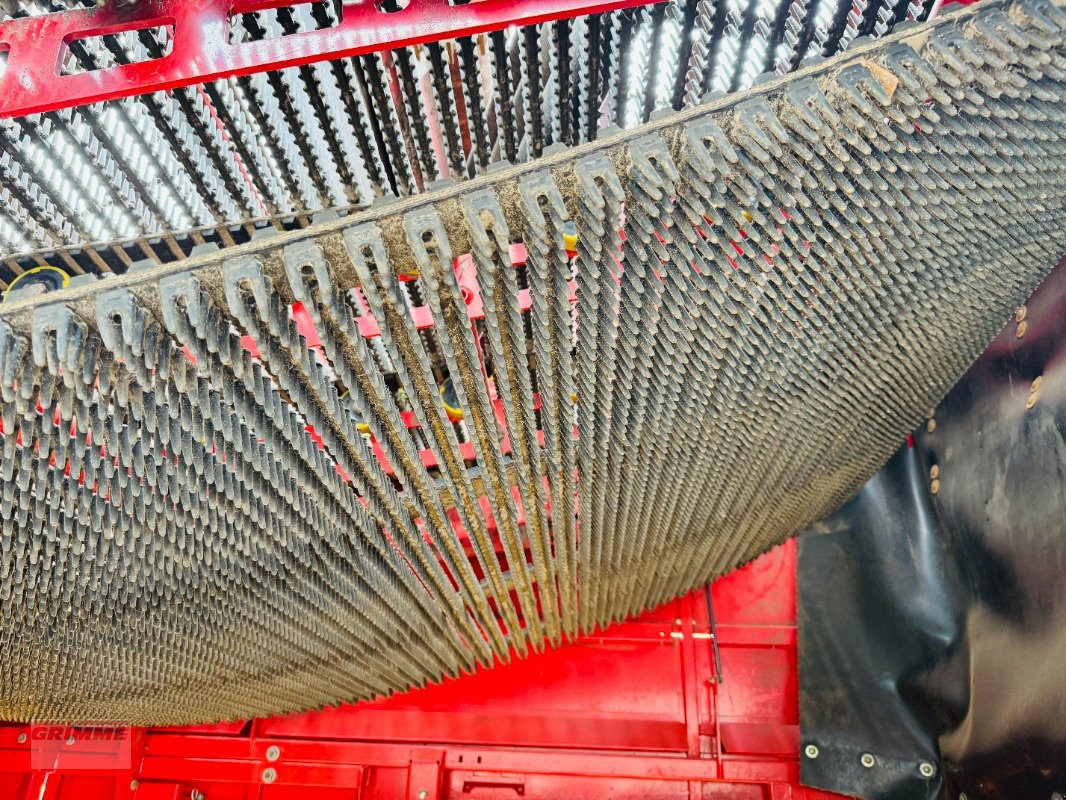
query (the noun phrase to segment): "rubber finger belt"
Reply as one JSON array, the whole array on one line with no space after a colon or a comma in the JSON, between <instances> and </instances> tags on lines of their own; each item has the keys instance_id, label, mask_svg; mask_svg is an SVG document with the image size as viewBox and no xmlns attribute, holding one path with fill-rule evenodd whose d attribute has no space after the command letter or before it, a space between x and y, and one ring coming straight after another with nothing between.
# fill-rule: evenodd
<instances>
[{"instance_id":1,"label":"rubber finger belt","mask_svg":"<svg viewBox=\"0 0 1066 800\"><path fill-rule=\"evenodd\" d=\"M535 161L309 228L5 305L0 313L2 416L0 575L0 715L15 719L64 717L178 723L262 715L385 694L534 651L660 603L748 561L824 515L855 492L971 363L1062 253L1066 215L1066 12L1052 0L989 1L874 41L856 40L846 55L574 149L549 148Z\"/></svg>"}]
</instances>

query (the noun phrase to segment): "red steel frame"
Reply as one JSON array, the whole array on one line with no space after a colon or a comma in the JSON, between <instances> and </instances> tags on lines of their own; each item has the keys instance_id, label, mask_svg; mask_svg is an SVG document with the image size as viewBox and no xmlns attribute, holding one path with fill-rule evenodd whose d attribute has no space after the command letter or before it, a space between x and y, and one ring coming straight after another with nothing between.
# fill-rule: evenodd
<instances>
[{"instance_id":1,"label":"red steel frame","mask_svg":"<svg viewBox=\"0 0 1066 800\"><path fill-rule=\"evenodd\" d=\"M228 44L229 17L253 11L295 5L291 0L138 0L124 5L113 1L98 7L9 20L0 24L0 52L6 55L6 69L0 77L0 118L24 115L206 82L215 79L369 53L391 48L647 4L656 0L476 0L464 5L451 5L449 0L413 0L403 9L389 14L379 9L377 0L366 0L343 3L340 23L334 27L255 42ZM65 45L76 40L143 29L171 27L174 44L170 53L161 58L68 75L59 75Z\"/></svg>"},{"instance_id":2,"label":"red steel frame","mask_svg":"<svg viewBox=\"0 0 1066 800\"><path fill-rule=\"evenodd\" d=\"M310 797L320 800L406 798L410 800L493 800L497 798L728 798L732 800L831 800L839 796L798 786L799 741L794 542L789 542L711 587L722 678L716 678L706 594L698 591L645 615L554 650L406 694L355 705L279 718L183 729L134 729L132 769L102 772L64 769L62 757L51 771L32 771L25 726L0 726L0 799L23 800L289 800Z\"/></svg>"}]
</instances>

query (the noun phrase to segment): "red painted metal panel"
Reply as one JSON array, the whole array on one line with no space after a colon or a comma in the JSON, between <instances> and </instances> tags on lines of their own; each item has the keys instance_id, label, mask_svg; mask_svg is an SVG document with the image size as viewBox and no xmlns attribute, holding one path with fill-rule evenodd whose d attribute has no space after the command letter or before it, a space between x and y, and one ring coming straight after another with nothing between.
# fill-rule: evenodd
<instances>
[{"instance_id":1,"label":"red painted metal panel","mask_svg":"<svg viewBox=\"0 0 1066 800\"><path fill-rule=\"evenodd\" d=\"M146 783L140 787L137 793L138 800L184 800L185 791L180 783Z\"/></svg>"},{"instance_id":2,"label":"red painted metal panel","mask_svg":"<svg viewBox=\"0 0 1066 800\"><path fill-rule=\"evenodd\" d=\"M653 0L483 0L454 6L447 0L412 0L404 9L389 14L379 9L376 0L345 2L339 24L322 30L301 32L275 39L230 44L228 35L230 15L293 5L292 0L140 0L136 3L108 3L102 6L10 20L0 24L0 52L7 51L7 69L0 79L0 117L16 116L185 86L222 78L374 52L402 46L646 4ZM171 28L173 39L171 52L161 58L68 75L59 74L65 44L80 39L152 28Z\"/></svg>"},{"instance_id":3,"label":"red painted metal panel","mask_svg":"<svg viewBox=\"0 0 1066 800\"><path fill-rule=\"evenodd\" d=\"M835 796L799 787L795 614L795 545L790 542L714 585L712 593L722 673L717 675L705 592L696 592L635 619L562 647L424 689L374 701L277 719L134 732L135 754L131 770L106 774L31 770L24 726L0 726L0 799L31 800L287 800L312 796L320 800L550 798L725 798L735 800L831 800Z\"/></svg>"}]
</instances>

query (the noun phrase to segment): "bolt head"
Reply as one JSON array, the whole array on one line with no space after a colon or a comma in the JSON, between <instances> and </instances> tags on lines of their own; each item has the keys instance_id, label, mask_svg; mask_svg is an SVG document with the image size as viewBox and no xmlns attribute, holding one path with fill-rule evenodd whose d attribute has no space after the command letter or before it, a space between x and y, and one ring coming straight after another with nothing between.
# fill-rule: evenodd
<instances>
[{"instance_id":1,"label":"bolt head","mask_svg":"<svg viewBox=\"0 0 1066 800\"><path fill-rule=\"evenodd\" d=\"M270 784L274 782L277 776L275 768L268 768L263 771L262 776L262 782L266 784Z\"/></svg>"},{"instance_id":2,"label":"bolt head","mask_svg":"<svg viewBox=\"0 0 1066 800\"><path fill-rule=\"evenodd\" d=\"M804 753L807 758L814 759L818 757L820 752L818 747L813 744L809 744L804 748Z\"/></svg>"},{"instance_id":3,"label":"bolt head","mask_svg":"<svg viewBox=\"0 0 1066 800\"><path fill-rule=\"evenodd\" d=\"M20 744L24 744L27 740L27 734L25 733L20 733L17 738L18 743Z\"/></svg>"},{"instance_id":4,"label":"bolt head","mask_svg":"<svg viewBox=\"0 0 1066 800\"><path fill-rule=\"evenodd\" d=\"M75 737L72 735L67 738L66 743L69 747L69 745L74 745L76 741Z\"/></svg>"},{"instance_id":5,"label":"bolt head","mask_svg":"<svg viewBox=\"0 0 1066 800\"><path fill-rule=\"evenodd\" d=\"M205 800L205 796L203 792L198 790L193 789L190 794L190 800Z\"/></svg>"},{"instance_id":6,"label":"bolt head","mask_svg":"<svg viewBox=\"0 0 1066 800\"><path fill-rule=\"evenodd\" d=\"M867 768L871 768L876 764L875 759L873 755L868 753L863 753L860 757L860 762L863 767Z\"/></svg>"},{"instance_id":7,"label":"bolt head","mask_svg":"<svg viewBox=\"0 0 1066 800\"><path fill-rule=\"evenodd\" d=\"M138 789L139 785L139 781L135 779L130 781L130 788L132 791L136 791Z\"/></svg>"},{"instance_id":8,"label":"bolt head","mask_svg":"<svg viewBox=\"0 0 1066 800\"><path fill-rule=\"evenodd\" d=\"M280 748L275 745L271 745L266 751L266 760L272 762L277 761L280 756Z\"/></svg>"},{"instance_id":9,"label":"bolt head","mask_svg":"<svg viewBox=\"0 0 1066 800\"><path fill-rule=\"evenodd\" d=\"M425 800L428 796L428 790L423 789L418 792L418 800Z\"/></svg>"},{"instance_id":10,"label":"bolt head","mask_svg":"<svg viewBox=\"0 0 1066 800\"><path fill-rule=\"evenodd\" d=\"M929 762L922 762L919 766L919 771L922 776L928 778L933 777L936 771L934 765Z\"/></svg>"}]
</instances>

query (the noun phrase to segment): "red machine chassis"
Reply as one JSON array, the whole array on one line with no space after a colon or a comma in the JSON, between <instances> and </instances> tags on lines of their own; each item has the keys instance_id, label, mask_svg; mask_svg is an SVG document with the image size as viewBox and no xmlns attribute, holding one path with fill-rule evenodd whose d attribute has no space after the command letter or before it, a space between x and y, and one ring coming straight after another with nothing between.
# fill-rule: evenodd
<instances>
[{"instance_id":1,"label":"red machine chassis","mask_svg":"<svg viewBox=\"0 0 1066 800\"><path fill-rule=\"evenodd\" d=\"M714 625L710 622L706 593L698 591L646 615L558 649L410 693L361 704L288 717L184 729L133 729L130 770L94 771L67 768L61 754L49 770L31 770L32 739L26 726L0 726L0 797L16 800L260 800L406 798L410 800L522 798L727 798L737 800L830 800L837 796L800 787L794 541L712 585ZM716 667L712 629L717 638L720 668Z\"/></svg>"}]
</instances>

